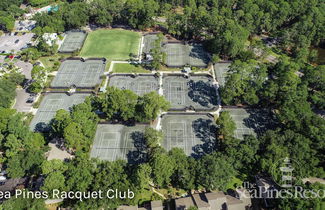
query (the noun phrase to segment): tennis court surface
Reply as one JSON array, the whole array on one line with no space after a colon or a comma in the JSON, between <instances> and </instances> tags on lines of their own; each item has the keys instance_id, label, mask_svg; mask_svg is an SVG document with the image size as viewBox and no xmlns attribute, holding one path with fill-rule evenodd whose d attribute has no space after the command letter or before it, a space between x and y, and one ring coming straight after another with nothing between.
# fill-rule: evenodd
<instances>
[{"instance_id":1,"label":"tennis court surface","mask_svg":"<svg viewBox=\"0 0 325 210\"><path fill-rule=\"evenodd\" d=\"M148 34L143 36L143 50L142 48L143 53L150 53L150 50L154 48L155 39L156 41L158 38L157 34Z\"/></svg>"},{"instance_id":2,"label":"tennis court surface","mask_svg":"<svg viewBox=\"0 0 325 210\"><path fill-rule=\"evenodd\" d=\"M274 128L275 124L272 115L270 111L265 109L254 109L232 108L225 108L221 111L228 111L236 125L235 136L236 138L240 139L244 139L244 136L247 135L259 136L263 134L266 130Z\"/></svg>"},{"instance_id":3,"label":"tennis court surface","mask_svg":"<svg viewBox=\"0 0 325 210\"><path fill-rule=\"evenodd\" d=\"M66 88L71 87L73 84L77 87L84 87L89 88L94 87L101 82L101 76L104 72L106 63L102 60L88 60L84 61L78 60L67 60L62 63L57 74L51 84L51 87Z\"/></svg>"},{"instance_id":4,"label":"tennis court surface","mask_svg":"<svg viewBox=\"0 0 325 210\"><path fill-rule=\"evenodd\" d=\"M166 64L168 67L181 67L187 65L204 68L208 65L209 61L210 61L208 53L206 52L201 44L196 44L186 45L179 43L168 43L164 45L164 51L165 51L167 55Z\"/></svg>"},{"instance_id":5,"label":"tennis court surface","mask_svg":"<svg viewBox=\"0 0 325 210\"><path fill-rule=\"evenodd\" d=\"M92 148L91 153L91 158L98 158L102 160L114 161L119 159L126 160L130 163L139 163L143 162L146 158L146 148L144 139L144 135L145 125L126 126L119 124L98 124L95 137Z\"/></svg>"},{"instance_id":6,"label":"tennis court surface","mask_svg":"<svg viewBox=\"0 0 325 210\"><path fill-rule=\"evenodd\" d=\"M211 110L216 108L218 100L217 91L215 86L213 83L213 78L209 76L192 75L187 78L183 75L168 75L163 77L163 93L166 98L171 104L171 109L182 110L186 109L205 110Z\"/></svg>"},{"instance_id":7,"label":"tennis court surface","mask_svg":"<svg viewBox=\"0 0 325 210\"><path fill-rule=\"evenodd\" d=\"M110 78L109 82L109 86L114 86L120 89L125 89L130 90L134 92L138 95L143 95L150 92L154 91L158 91L159 87L159 83L158 78L152 75L136 75L138 76L130 75L112 75Z\"/></svg>"},{"instance_id":8,"label":"tennis court surface","mask_svg":"<svg viewBox=\"0 0 325 210\"><path fill-rule=\"evenodd\" d=\"M31 130L39 132L47 131L49 127L48 126L49 123L55 115L57 111L61 109L68 110L74 105L82 103L89 94L74 94L70 96L64 93L50 93L45 95L38 109L36 114L32 120L30 126Z\"/></svg>"},{"instance_id":9,"label":"tennis court surface","mask_svg":"<svg viewBox=\"0 0 325 210\"><path fill-rule=\"evenodd\" d=\"M182 148L187 155L197 158L202 156L202 155L210 153L216 149L216 126L215 122L213 118L207 115L199 114L167 114L162 117L162 130L164 134L164 140L162 146L168 151L174 148Z\"/></svg>"},{"instance_id":10,"label":"tennis court surface","mask_svg":"<svg viewBox=\"0 0 325 210\"><path fill-rule=\"evenodd\" d=\"M63 42L58 51L61 53L71 53L81 49L85 40L87 35L86 32L67 32L63 41Z\"/></svg>"},{"instance_id":11,"label":"tennis court surface","mask_svg":"<svg viewBox=\"0 0 325 210\"><path fill-rule=\"evenodd\" d=\"M218 63L214 65L214 69L216 77L217 80L220 86L224 86L226 81L225 81L227 74L229 70L229 65L230 67L231 63Z\"/></svg>"}]
</instances>

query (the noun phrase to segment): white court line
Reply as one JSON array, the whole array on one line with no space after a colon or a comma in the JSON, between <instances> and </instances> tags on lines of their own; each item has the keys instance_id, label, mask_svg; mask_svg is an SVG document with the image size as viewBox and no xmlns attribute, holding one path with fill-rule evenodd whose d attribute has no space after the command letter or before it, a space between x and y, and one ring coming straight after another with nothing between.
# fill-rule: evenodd
<instances>
[{"instance_id":1,"label":"white court line","mask_svg":"<svg viewBox=\"0 0 325 210\"><path fill-rule=\"evenodd\" d=\"M140 64L142 59L141 57L143 56L141 56L142 54L144 43L143 45L144 37L145 36L141 36L141 39L138 52L138 57Z\"/></svg>"},{"instance_id":2,"label":"white court line","mask_svg":"<svg viewBox=\"0 0 325 210\"><path fill-rule=\"evenodd\" d=\"M185 135L185 128L184 127L186 123L185 124L182 120L181 122L170 122L170 125L175 124L181 124L183 128L182 131L182 136L181 139L182 137L184 141ZM179 139L178 134L177 136L176 134L176 143L177 147L180 147L179 142L180 144ZM177 135L179 130L178 129L174 131L178 131L176 133Z\"/></svg>"},{"instance_id":3,"label":"white court line","mask_svg":"<svg viewBox=\"0 0 325 210\"><path fill-rule=\"evenodd\" d=\"M100 144L96 144L96 153L95 157L100 157L99 155L100 147L101 143L102 145L103 138L103 134L105 133L100 133L100 138L98 139L98 143Z\"/></svg>"},{"instance_id":4,"label":"white court line","mask_svg":"<svg viewBox=\"0 0 325 210\"><path fill-rule=\"evenodd\" d=\"M118 145L117 147L118 143L117 134L114 143L115 141L115 146L114 144L115 148L113 151L113 155L111 161L114 161L116 159L116 155L118 147ZM106 156L109 151L108 149L106 154ZM121 140L121 135L120 138L119 140ZM114 132L117 133L119 132Z\"/></svg>"},{"instance_id":5,"label":"white court line","mask_svg":"<svg viewBox=\"0 0 325 210\"><path fill-rule=\"evenodd\" d=\"M115 139L106 139L108 140L108 144L110 140L115 140L116 143L117 141L117 136L118 132L101 132L100 135L99 144L96 145L100 145L96 147L97 151L97 155L95 156L100 157L99 155L99 151L100 151L104 148L105 148L104 145L105 147L104 143L105 143L104 139L105 141L104 135L107 134L115 134ZM106 149L109 148L109 145L106 145L107 148ZM104 152L104 156L108 156L105 154ZM108 151L107 149L106 151Z\"/></svg>"}]
</instances>

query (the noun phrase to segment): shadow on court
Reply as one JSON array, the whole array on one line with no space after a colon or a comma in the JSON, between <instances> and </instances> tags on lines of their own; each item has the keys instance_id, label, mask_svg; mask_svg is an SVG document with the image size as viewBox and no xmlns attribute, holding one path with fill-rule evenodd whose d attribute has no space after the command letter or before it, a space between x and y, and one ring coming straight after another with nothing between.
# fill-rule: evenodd
<instances>
[{"instance_id":1,"label":"shadow on court","mask_svg":"<svg viewBox=\"0 0 325 210\"><path fill-rule=\"evenodd\" d=\"M204 50L203 47L193 46L191 50L190 49L189 57L193 59L198 59L202 61L204 63L208 63L209 61L208 55L207 54Z\"/></svg>"},{"instance_id":2,"label":"shadow on court","mask_svg":"<svg viewBox=\"0 0 325 210\"><path fill-rule=\"evenodd\" d=\"M248 128L253 129L254 131L258 136L265 132L266 130L275 128L276 126L274 116L267 110L263 109L259 110L255 109L248 109L246 110L249 115L249 116L243 119L244 125Z\"/></svg>"},{"instance_id":3,"label":"shadow on court","mask_svg":"<svg viewBox=\"0 0 325 210\"><path fill-rule=\"evenodd\" d=\"M145 162L147 159L147 152L146 154L147 149L144 137L144 133L139 131L133 131L130 136L133 142L135 149L133 150L131 150L126 154L128 162L132 164L139 164Z\"/></svg>"},{"instance_id":4,"label":"shadow on court","mask_svg":"<svg viewBox=\"0 0 325 210\"><path fill-rule=\"evenodd\" d=\"M216 150L217 149L216 134L217 128L214 123L211 119L204 119L200 118L192 122L192 124L193 130L195 134L195 136L201 140L203 144L199 144L192 147L193 149L192 157L197 158L201 158L203 155L208 154Z\"/></svg>"},{"instance_id":5,"label":"shadow on court","mask_svg":"<svg viewBox=\"0 0 325 210\"><path fill-rule=\"evenodd\" d=\"M42 122L40 122L35 125L34 132L48 132L50 129L49 124Z\"/></svg>"},{"instance_id":6,"label":"shadow on court","mask_svg":"<svg viewBox=\"0 0 325 210\"><path fill-rule=\"evenodd\" d=\"M202 106L207 107L211 104L215 106L217 105L217 98L216 91L215 87L207 82L201 81L195 81L191 80L188 82L189 92L188 90L188 95L192 101L193 101L200 104Z\"/></svg>"}]
</instances>

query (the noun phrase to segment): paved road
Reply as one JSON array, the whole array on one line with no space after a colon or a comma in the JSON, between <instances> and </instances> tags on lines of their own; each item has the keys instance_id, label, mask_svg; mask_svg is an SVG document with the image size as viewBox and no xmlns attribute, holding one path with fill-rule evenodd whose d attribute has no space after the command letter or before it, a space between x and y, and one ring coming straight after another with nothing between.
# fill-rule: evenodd
<instances>
[{"instance_id":1,"label":"paved road","mask_svg":"<svg viewBox=\"0 0 325 210\"><path fill-rule=\"evenodd\" d=\"M16 102L13 108L17 110L19 112L30 112L32 107L32 104L30 103L26 103L27 99L28 99L30 94L26 92L26 90L21 88L17 88L16 91ZM33 67L34 66L30 63L22 61L18 60L20 61L15 62L15 65L20 68L22 69L22 73L25 77L25 78L30 80L31 78L31 71Z\"/></svg>"},{"instance_id":2,"label":"paved road","mask_svg":"<svg viewBox=\"0 0 325 210\"><path fill-rule=\"evenodd\" d=\"M27 100L30 94L26 92L27 91L21 88L17 88L16 91L17 96L16 97L16 102L13 108L17 110L19 112L30 112L32 107L32 103L26 103Z\"/></svg>"},{"instance_id":3,"label":"paved road","mask_svg":"<svg viewBox=\"0 0 325 210\"><path fill-rule=\"evenodd\" d=\"M26 80L27 79L31 79L31 71L33 67L33 65L31 63L22 61L21 62L20 60L16 62L15 65L20 68L22 69L22 74L25 75Z\"/></svg>"}]
</instances>

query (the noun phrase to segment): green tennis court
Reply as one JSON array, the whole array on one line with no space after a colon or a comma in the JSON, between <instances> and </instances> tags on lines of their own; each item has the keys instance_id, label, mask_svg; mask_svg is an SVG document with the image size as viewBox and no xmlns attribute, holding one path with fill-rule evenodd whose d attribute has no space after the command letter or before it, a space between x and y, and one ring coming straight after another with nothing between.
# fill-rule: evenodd
<instances>
[{"instance_id":1,"label":"green tennis court","mask_svg":"<svg viewBox=\"0 0 325 210\"><path fill-rule=\"evenodd\" d=\"M162 117L162 130L164 134L164 140L162 146L168 151L175 147L183 149L185 153L189 156L197 157L201 157L202 155L210 153L216 149L216 126L215 122L213 118L203 114L167 114Z\"/></svg>"},{"instance_id":2,"label":"green tennis court","mask_svg":"<svg viewBox=\"0 0 325 210\"><path fill-rule=\"evenodd\" d=\"M82 103L89 94L74 94L70 96L64 93L48 93L50 94L46 94L41 103L37 112L31 122L30 125L31 130L39 132L43 132L48 130L50 121L52 120L58 110L61 109L68 110L74 105Z\"/></svg>"},{"instance_id":3,"label":"green tennis court","mask_svg":"<svg viewBox=\"0 0 325 210\"><path fill-rule=\"evenodd\" d=\"M166 98L171 104L171 109L182 110L186 109L207 110L212 110L216 108L218 104L218 95L216 87L213 83L213 78L208 76L191 75L188 78L183 75L163 75L163 93Z\"/></svg>"},{"instance_id":4,"label":"green tennis court","mask_svg":"<svg viewBox=\"0 0 325 210\"><path fill-rule=\"evenodd\" d=\"M119 124L98 124L95 137L92 148L90 156L93 158L98 158L102 160L114 161L119 159L126 160L130 163L140 163L146 159L146 152L145 143L143 135L144 130L146 126L144 125L126 126Z\"/></svg>"},{"instance_id":5,"label":"green tennis court","mask_svg":"<svg viewBox=\"0 0 325 210\"><path fill-rule=\"evenodd\" d=\"M87 60L83 61L74 59L75 60L67 60L62 63L59 69L57 74L51 84L51 87L67 88L73 85L77 87L81 87L90 88L94 87L100 83L106 64L104 60Z\"/></svg>"},{"instance_id":6,"label":"green tennis court","mask_svg":"<svg viewBox=\"0 0 325 210\"><path fill-rule=\"evenodd\" d=\"M139 45L140 43L140 33L126 30L118 29L110 30L100 29L102 30L97 30L90 33L88 35L83 48L82 47L81 56L84 57L104 57L113 60L125 60L129 59L131 54L138 56Z\"/></svg>"},{"instance_id":7,"label":"green tennis court","mask_svg":"<svg viewBox=\"0 0 325 210\"><path fill-rule=\"evenodd\" d=\"M251 135L255 136L259 136L263 134L267 129L272 129L275 125L275 121L272 116L273 116L269 110L265 109L253 109L233 108L225 108L221 111L228 111L236 125L235 136L236 138L240 139L244 139L244 136Z\"/></svg>"},{"instance_id":8,"label":"green tennis court","mask_svg":"<svg viewBox=\"0 0 325 210\"><path fill-rule=\"evenodd\" d=\"M207 67L208 64L210 60L209 58L209 54L206 52L201 44L186 44L186 45L179 43L168 43L164 45L164 51L165 51L167 55L166 64L168 67L181 67L187 65L204 68Z\"/></svg>"},{"instance_id":9,"label":"green tennis court","mask_svg":"<svg viewBox=\"0 0 325 210\"><path fill-rule=\"evenodd\" d=\"M58 51L61 53L71 53L73 52L81 49L85 40L87 35L86 32L67 32L63 42Z\"/></svg>"},{"instance_id":10,"label":"green tennis court","mask_svg":"<svg viewBox=\"0 0 325 210\"><path fill-rule=\"evenodd\" d=\"M159 83L158 78L152 75L130 76L132 75L112 75L109 80L109 86L114 86L120 89L125 89L130 90L134 92L138 95L143 95L150 92L154 91L158 92L159 88Z\"/></svg>"},{"instance_id":11,"label":"green tennis court","mask_svg":"<svg viewBox=\"0 0 325 210\"><path fill-rule=\"evenodd\" d=\"M230 67L231 63L216 63L214 66L214 70L216 77L217 80L220 86L224 86L226 81L225 80L227 76L229 69L229 65Z\"/></svg>"}]
</instances>

